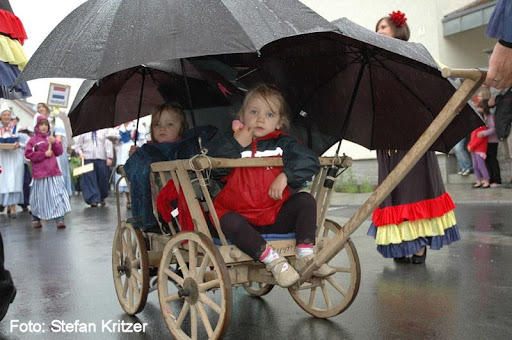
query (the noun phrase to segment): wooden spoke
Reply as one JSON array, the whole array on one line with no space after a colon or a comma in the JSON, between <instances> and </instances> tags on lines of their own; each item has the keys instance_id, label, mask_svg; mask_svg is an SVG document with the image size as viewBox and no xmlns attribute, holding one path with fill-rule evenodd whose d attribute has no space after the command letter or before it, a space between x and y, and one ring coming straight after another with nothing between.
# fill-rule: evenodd
<instances>
[{"instance_id":1,"label":"wooden spoke","mask_svg":"<svg viewBox=\"0 0 512 340\"><path fill-rule=\"evenodd\" d=\"M212 280L205 283L199 284L200 290L202 292L204 292L212 288L216 288L220 287L220 280L218 279L214 279L216 280Z\"/></svg>"},{"instance_id":2,"label":"wooden spoke","mask_svg":"<svg viewBox=\"0 0 512 340\"><path fill-rule=\"evenodd\" d=\"M332 308L332 304L330 296L328 291L326 285L322 285L321 289L323 294L326 305L327 305L327 309L331 309Z\"/></svg>"},{"instance_id":3,"label":"wooden spoke","mask_svg":"<svg viewBox=\"0 0 512 340\"><path fill-rule=\"evenodd\" d=\"M131 276L135 278L135 280L136 280L141 283L142 283L143 279L141 275L136 271L132 271L131 275L133 275Z\"/></svg>"},{"instance_id":4,"label":"wooden spoke","mask_svg":"<svg viewBox=\"0 0 512 340\"><path fill-rule=\"evenodd\" d=\"M337 282L332 278L330 277L325 280L330 283L341 295L346 296L347 296L347 293L345 289Z\"/></svg>"},{"instance_id":5,"label":"wooden spoke","mask_svg":"<svg viewBox=\"0 0 512 340\"><path fill-rule=\"evenodd\" d=\"M172 251L178 262L179 269L182 271L184 277L185 277L189 276L189 272L188 267L178 247L174 247Z\"/></svg>"},{"instance_id":6,"label":"wooden spoke","mask_svg":"<svg viewBox=\"0 0 512 340\"><path fill-rule=\"evenodd\" d=\"M173 280L180 285L183 285L184 278L180 276L171 270L169 269L164 269L164 273Z\"/></svg>"},{"instance_id":7,"label":"wooden spoke","mask_svg":"<svg viewBox=\"0 0 512 340\"><path fill-rule=\"evenodd\" d=\"M190 305L186 300L181 311L177 319L176 320L176 325L177 327L181 327L184 320L186 316L189 312L190 308Z\"/></svg>"},{"instance_id":8,"label":"wooden spoke","mask_svg":"<svg viewBox=\"0 0 512 340\"><path fill-rule=\"evenodd\" d=\"M202 260L201 265L198 271L196 276L198 280L202 280L204 277L206 270L211 262L209 257L206 255L205 255Z\"/></svg>"},{"instance_id":9,"label":"wooden spoke","mask_svg":"<svg viewBox=\"0 0 512 340\"><path fill-rule=\"evenodd\" d=\"M127 279L125 279L123 286L123 297L127 298L126 297L126 296L129 286L129 280Z\"/></svg>"},{"instance_id":10,"label":"wooden spoke","mask_svg":"<svg viewBox=\"0 0 512 340\"><path fill-rule=\"evenodd\" d=\"M140 295L140 292L139 287L136 280L134 276L133 275L130 279L131 288L133 299L134 297L134 302L139 299Z\"/></svg>"},{"instance_id":11,"label":"wooden spoke","mask_svg":"<svg viewBox=\"0 0 512 340\"><path fill-rule=\"evenodd\" d=\"M191 338L194 340L198 339L197 338L198 325L197 310L196 311L195 305L192 305L190 309L191 323Z\"/></svg>"},{"instance_id":12,"label":"wooden spoke","mask_svg":"<svg viewBox=\"0 0 512 340\"><path fill-rule=\"evenodd\" d=\"M133 262L132 260L131 267L134 268L138 269L140 265L140 258L136 258Z\"/></svg>"},{"instance_id":13,"label":"wooden spoke","mask_svg":"<svg viewBox=\"0 0 512 340\"><path fill-rule=\"evenodd\" d=\"M207 332L208 336L209 338L213 332L212 325L211 327L210 321L206 312L203 305L200 303L196 304L200 316L204 327Z\"/></svg>"},{"instance_id":14,"label":"wooden spoke","mask_svg":"<svg viewBox=\"0 0 512 340\"><path fill-rule=\"evenodd\" d=\"M309 299L308 306L312 307L314 306L314 302L316 294L316 287L315 287L311 289L311 291Z\"/></svg>"},{"instance_id":15,"label":"wooden spoke","mask_svg":"<svg viewBox=\"0 0 512 340\"><path fill-rule=\"evenodd\" d=\"M165 298L164 301L167 303L178 300L181 300L182 299L177 292L176 294L170 295Z\"/></svg>"},{"instance_id":16,"label":"wooden spoke","mask_svg":"<svg viewBox=\"0 0 512 340\"><path fill-rule=\"evenodd\" d=\"M201 292L200 297L200 301L207 305L209 307L213 310L219 314L221 313L221 307L219 306L205 294Z\"/></svg>"},{"instance_id":17,"label":"wooden spoke","mask_svg":"<svg viewBox=\"0 0 512 340\"><path fill-rule=\"evenodd\" d=\"M188 265L189 271L189 276L195 277L196 276L197 256L197 243L195 242L189 242L189 267Z\"/></svg>"}]
</instances>

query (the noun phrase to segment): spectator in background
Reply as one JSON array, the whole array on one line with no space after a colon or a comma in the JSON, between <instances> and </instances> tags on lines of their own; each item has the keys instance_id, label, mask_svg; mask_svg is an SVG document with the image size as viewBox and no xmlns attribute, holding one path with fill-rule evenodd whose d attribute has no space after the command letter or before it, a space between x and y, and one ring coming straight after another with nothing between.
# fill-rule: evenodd
<instances>
[{"instance_id":1,"label":"spectator in background","mask_svg":"<svg viewBox=\"0 0 512 340\"><path fill-rule=\"evenodd\" d=\"M30 167L30 161L24 158L24 164L23 187L23 191L24 201L22 204L18 204L24 212L28 211L29 202L30 196L30 185L32 178ZM20 148L21 148L24 155L25 151L26 145L29 140L34 134L34 130L30 127L18 131Z\"/></svg>"},{"instance_id":2,"label":"spectator in background","mask_svg":"<svg viewBox=\"0 0 512 340\"><path fill-rule=\"evenodd\" d=\"M109 191L109 168L112 164L113 160L113 149L112 142L107 138L108 130L104 129L83 134L75 137L75 152L84 160L84 164L94 163L94 170L90 172L84 173L80 176L80 185L85 202L92 207L96 207L100 204L105 205L105 199L108 195Z\"/></svg>"},{"instance_id":3,"label":"spectator in background","mask_svg":"<svg viewBox=\"0 0 512 340\"><path fill-rule=\"evenodd\" d=\"M19 175L24 173L23 156L23 152L20 147L16 124L12 123L11 111L6 101L2 101L0 104L0 143L12 144L13 148L5 149L0 149L0 164L2 168L2 176L0 176L0 206L8 208L7 215L12 218L16 218L16 204L23 204L23 176Z\"/></svg>"},{"instance_id":4,"label":"spectator in background","mask_svg":"<svg viewBox=\"0 0 512 340\"><path fill-rule=\"evenodd\" d=\"M495 129L498 139L503 142L502 144L505 149L506 157L510 167L512 163L512 135L510 134L512 121L512 87L502 90L495 98L491 98L488 103L490 107L495 107ZM508 188L512 188L512 183L508 183L502 186Z\"/></svg>"}]
</instances>

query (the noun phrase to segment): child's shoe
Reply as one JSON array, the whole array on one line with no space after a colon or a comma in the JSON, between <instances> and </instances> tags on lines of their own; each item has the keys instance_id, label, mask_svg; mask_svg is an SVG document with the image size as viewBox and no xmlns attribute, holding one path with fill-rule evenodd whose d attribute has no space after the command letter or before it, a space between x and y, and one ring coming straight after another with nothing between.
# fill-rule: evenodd
<instances>
[{"instance_id":1,"label":"child's shoe","mask_svg":"<svg viewBox=\"0 0 512 340\"><path fill-rule=\"evenodd\" d=\"M66 228L65 222L64 221L61 221L57 222L57 228L62 229L62 228Z\"/></svg>"},{"instance_id":2,"label":"child's shoe","mask_svg":"<svg viewBox=\"0 0 512 340\"><path fill-rule=\"evenodd\" d=\"M41 222L37 220L33 220L32 223L33 227L36 228L41 228L42 226Z\"/></svg>"},{"instance_id":3,"label":"child's shoe","mask_svg":"<svg viewBox=\"0 0 512 340\"><path fill-rule=\"evenodd\" d=\"M287 260L281 256L265 266L269 272L270 271L275 278L279 286L286 288L291 286L299 280L300 276L292 266L288 264ZM284 271L283 266L288 266Z\"/></svg>"},{"instance_id":4,"label":"child's shoe","mask_svg":"<svg viewBox=\"0 0 512 340\"><path fill-rule=\"evenodd\" d=\"M336 270L325 263L318 268L318 269L313 272L313 276L314 276L318 278L324 278L333 275L336 271ZM312 261L315 255L313 254L300 258L296 258L295 263L295 268L298 272L299 271L306 266L308 262Z\"/></svg>"}]
</instances>

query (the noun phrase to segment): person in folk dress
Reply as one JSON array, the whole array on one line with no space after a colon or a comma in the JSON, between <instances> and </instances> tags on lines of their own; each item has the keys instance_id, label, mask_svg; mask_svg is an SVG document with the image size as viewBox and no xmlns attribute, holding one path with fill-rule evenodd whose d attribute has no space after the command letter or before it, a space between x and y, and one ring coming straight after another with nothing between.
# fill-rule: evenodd
<instances>
[{"instance_id":1,"label":"person in folk dress","mask_svg":"<svg viewBox=\"0 0 512 340\"><path fill-rule=\"evenodd\" d=\"M22 204L24 200L23 191L23 176L19 175L24 173L24 166L23 153L19 143L19 137L17 131L17 125L12 123L11 111L6 101L2 101L0 105L0 113L1 117L0 124L0 143L14 144L14 149L0 149L0 164L2 171L0 178L0 210L7 208L7 215L12 218L16 218L16 204Z\"/></svg>"},{"instance_id":2,"label":"person in folk dress","mask_svg":"<svg viewBox=\"0 0 512 340\"><path fill-rule=\"evenodd\" d=\"M427 246L435 250L460 239L460 236L454 212L455 206L452 199L445 189L436 155L434 151L427 151L392 192L372 214L372 223L368 231L368 235L376 238L377 250L386 258L394 258L395 262L420 264L425 262ZM377 23L375 31L379 34L406 41L410 38L410 32L404 12L396 11L385 17L381 18ZM404 157L409 150L377 150L378 170L378 180L380 184ZM411 115L415 109L411 107Z\"/></svg>"},{"instance_id":3,"label":"person in folk dress","mask_svg":"<svg viewBox=\"0 0 512 340\"><path fill-rule=\"evenodd\" d=\"M61 172L58 163L57 158L63 151L62 145L55 137L50 135L48 118L41 114L37 119L38 123L35 128L35 135L31 138L27 144L24 156L32 162L33 178L34 180L31 187L30 201L33 228L41 228L41 220L46 220L55 219L58 228L65 228L64 215L71 210L69 198Z\"/></svg>"}]
</instances>

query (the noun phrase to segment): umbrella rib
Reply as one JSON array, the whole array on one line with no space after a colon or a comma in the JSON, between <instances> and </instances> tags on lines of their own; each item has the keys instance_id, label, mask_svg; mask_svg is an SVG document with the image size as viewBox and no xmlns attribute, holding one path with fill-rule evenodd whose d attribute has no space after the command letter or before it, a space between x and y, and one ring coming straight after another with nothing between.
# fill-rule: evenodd
<instances>
[{"instance_id":1,"label":"umbrella rib","mask_svg":"<svg viewBox=\"0 0 512 340\"><path fill-rule=\"evenodd\" d=\"M374 139L374 131L376 115L375 112L375 95L373 83L373 76L372 69L373 68L369 67L370 88L371 98L372 101L371 105L372 109L372 128L370 146L373 147Z\"/></svg>"},{"instance_id":2,"label":"umbrella rib","mask_svg":"<svg viewBox=\"0 0 512 340\"><path fill-rule=\"evenodd\" d=\"M364 58L364 60L361 65L356 82L356 83L352 92L352 93L349 105L342 127L341 136L342 140L347 129L347 125L352 112L353 107L355 102L355 99L357 95L357 91L360 85L364 70L367 64L366 62L366 58ZM341 139L339 144L338 142L338 145L336 153L338 155L341 147Z\"/></svg>"},{"instance_id":3,"label":"umbrella rib","mask_svg":"<svg viewBox=\"0 0 512 340\"><path fill-rule=\"evenodd\" d=\"M406 91L407 91L423 105L432 116L432 119L436 118L435 117L430 107L413 91L407 86L406 85L397 75L384 64L379 60L375 59L380 65L392 75L394 79L398 81Z\"/></svg>"}]
</instances>

